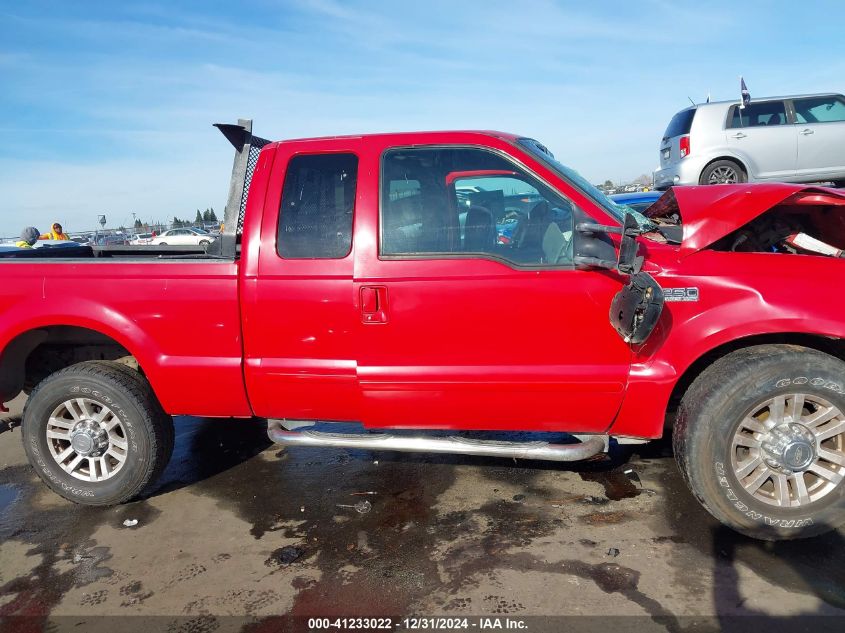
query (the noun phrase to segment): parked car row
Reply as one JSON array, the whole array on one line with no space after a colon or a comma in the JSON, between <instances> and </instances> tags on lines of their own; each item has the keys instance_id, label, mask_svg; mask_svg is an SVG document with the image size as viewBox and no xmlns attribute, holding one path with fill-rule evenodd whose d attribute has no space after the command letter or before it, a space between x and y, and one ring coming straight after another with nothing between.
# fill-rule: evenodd
<instances>
[{"instance_id":1,"label":"parked car row","mask_svg":"<svg viewBox=\"0 0 845 633\"><path fill-rule=\"evenodd\" d=\"M627 193L647 192L653 188L645 184L633 183L626 185L622 185L615 187L598 186L597 188L606 195L611 195Z\"/></svg>"},{"instance_id":2,"label":"parked car row","mask_svg":"<svg viewBox=\"0 0 845 633\"><path fill-rule=\"evenodd\" d=\"M39 240L33 248L41 248L51 246L76 246L80 245L93 246L158 245L162 246L171 245L182 245L205 246L211 244L219 235L219 229L212 232L196 227L182 227L165 231L158 235L151 232L132 234L119 233L85 234L69 234L69 240ZM2 243L3 247L16 248L14 239Z\"/></svg>"}]
</instances>

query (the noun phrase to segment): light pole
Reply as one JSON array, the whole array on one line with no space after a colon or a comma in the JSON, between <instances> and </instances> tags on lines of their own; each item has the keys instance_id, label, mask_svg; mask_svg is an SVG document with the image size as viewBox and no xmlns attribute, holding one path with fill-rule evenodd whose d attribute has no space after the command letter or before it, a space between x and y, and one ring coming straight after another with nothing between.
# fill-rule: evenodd
<instances>
[{"instance_id":1,"label":"light pole","mask_svg":"<svg viewBox=\"0 0 845 633\"><path fill-rule=\"evenodd\" d=\"M103 229L105 228L106 222L106 216L103 214L99 215L98 216L98 222ZM95 236L95 241L97 241L98 235L98 230Z\"/></svg>"}]
</instances>

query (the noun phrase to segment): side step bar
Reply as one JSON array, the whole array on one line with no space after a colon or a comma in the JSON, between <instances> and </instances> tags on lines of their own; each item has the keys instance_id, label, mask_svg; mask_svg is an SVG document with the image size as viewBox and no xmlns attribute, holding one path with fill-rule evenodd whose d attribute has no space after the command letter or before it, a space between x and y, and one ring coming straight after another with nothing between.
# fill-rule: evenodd
<instances>
[{"instance_id":1,"label":"side step bar","mask_svg":"<svg viewBox=\"0 0 845 633\"><path fill-rule=\"evenodd\" d=\"M541 441L517 442L472 439L455 436L445 437L408 436L385 434L349 434L309 431L287 431L279 421L271 420L268 424L268 435L272 442L288 446L327 447L408 452L456 454L542 460L563 462L584 460L607 450L609 439L606 435L577 436L583 441L573 444L552 444Z\"/></svg>"}]
</instances>

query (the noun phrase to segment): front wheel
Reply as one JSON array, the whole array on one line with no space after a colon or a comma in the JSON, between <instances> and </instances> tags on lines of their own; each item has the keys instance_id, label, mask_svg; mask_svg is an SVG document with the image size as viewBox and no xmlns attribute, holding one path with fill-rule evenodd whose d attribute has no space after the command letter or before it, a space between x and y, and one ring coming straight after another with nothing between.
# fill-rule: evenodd
<instances>
[{"instance_id":1,"label":"front wheel","mask_svg":"<svg viewBox=\"0 0 845 633\"><path fill-rule=\"evenodd\" d=\"M673 437L676 458L688 485L709 512L726 525L748 536L768 540L804 538L827 532L845 522L845 391L845 362L816 350L786 345L764 345L739 350L718 360L695 380L683 398L678 413Z\"/></svg>"},{"instance_id":2,"label":"front wheel","mask_svg":"<svg viewBox=\"0 0 845 633\"><path fill-rule=\"evenodd\" d=\"M747 181L747 175L740 165L733 161L729 160L720 160L714 162L706 167L701 175L699 183L702 185L743 183Z\"/></svg>"},{"instance_id":3,"label":"front wheel","mask_svg":"<svg viewBox=\"0 0 845 633\"><path fill-rule=\"evenodd\" d=\"M42 381L31 394L23 412L22 435L27 456L37 473L49 487L64 498L86 505L113 505L132 499L156 481L169 460L174 440L172 420L162 409L147 381L136 371L116 363L101 361L86 361L57 371Z\"/></svg>"}]
</instances>

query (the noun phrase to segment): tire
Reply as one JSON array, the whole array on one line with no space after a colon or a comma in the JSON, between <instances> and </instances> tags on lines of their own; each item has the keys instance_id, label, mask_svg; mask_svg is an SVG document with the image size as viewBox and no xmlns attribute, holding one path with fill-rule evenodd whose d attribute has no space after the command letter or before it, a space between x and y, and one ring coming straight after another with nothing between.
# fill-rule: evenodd
<instances>
[{"instance_id":1,"label":"tire","mask_svg":"<svg viewBox=\"0 0 845 633\"><path fill-rule=\"evenodd\" d=\"M115 505L135 498L155 483L163 471L173 450L174 434L172 419L165 413L147 381L139 372L117 363L106 361L85 361L55 372L40 383L33 391L24 408L22 424L22 436L28 459L39 476L54 492L73 502L94 506ZM93 481L91 462L86 456L95 461Z\"/></svg>"},{"instance_id":2,"label":"tire","mask_svg":"<svg viewBox=\"0 0 845 633\"><path fill-rule=\"evenodd\" d=\"M161 246L165 246L168 244L165 242L161 242L157 245Z\"/></svg>"},{"instance_id":3,"label":"tire","mask_svg":"<svg viewBox=\"0 0 845 633\"><path fill-rule=\"evenodd\" d=\"M845 418L844 362L816 350L788 345L760 345L736 351L716 361L694 381L682 399L674 428L673 443L676 459L688 486L706 509L720 522L745 535L763 540L782 540L811 537L832 530L845 522ZM838 476L838 483L830 482L806 470L798 472L782 463L775 470L765 461L746 474L741 471L742 465L749 465L754 451L766 460L772 457L763 447L773 447L774 439L770 431L750 434L745 426L758 411L764 412L752 421L767 428L772 417L777 416L792 428L789 418L796 393L805 397L799 426L809 431L817 446L808 454L817 456L818 446L840 459L841 465L821 460L828 472ZM822 401L836 408L838 415L828 422L817 423L815 433L805 426L814 414L827 412L813 407ZM789 504L775 505L779 490L774 479L783 480L783 472L789 473L786 491ZM812 491L816 479L826 485L802 501L798 495L797 477ZM783 462L801 455L804 445L799 441L778 458ZM778 402L779 396L784 398L783 415L779 417L776 408L760 408L768 401ZM772 473L757 490L746 488L753 480L763 476L765 469ZM819 443L817 437L841 423L842 428L834 436ZM738 431L744 443L761 441L756 449L733 444ZM811 468L820 460L816 457Z\"/></svg>"},{"instance_id":4,"label":"tire","mask_svg":"<svg viewBox=\"0 0 845 633\"><path fill-rule=\"evenodd\" d=\"M712 163L705 168L702 173L699 182L702 185L732 183L743 183L747 182L747 173L740 164L730 160L719 160Z\"/></svg>"}]
</instances>

